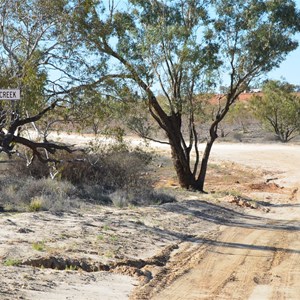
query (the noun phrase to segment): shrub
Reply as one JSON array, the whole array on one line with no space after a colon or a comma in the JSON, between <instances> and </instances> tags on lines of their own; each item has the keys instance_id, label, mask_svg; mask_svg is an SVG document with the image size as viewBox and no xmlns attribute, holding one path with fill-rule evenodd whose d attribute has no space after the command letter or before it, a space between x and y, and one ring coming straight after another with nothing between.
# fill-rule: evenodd
<instances>
[{"instance_id":1,"label":"shrub","mask_svg":"<svg viewBox=\"0 0 300 300\"><path fill-rule=\"evenodd\" d=\"M49 177L50 171L49 165L44 163L43 163L37 159L34 159L31 164L27 166L26 160L25 159L17 158L16 161L9 166L9 173L11 176L24 177L30 177L38 179L42 178L46 178Z\"/></svg>"},{"instance_id":2,"label":"shrub","mask_svg":"<svg viewBox=\"0 0 300 300\"><path fill-rule=\"evenodd\" d=\"M41 210L42 209L43 199L40 198L42 197L34 197L31 201L29 205L29 211L32 212L36 212Z\"/></svg>"},{"instance_id":3,"label":"shrub","mask_svg":"<svg viewBox=\"0 0 300 300\"><path fill-rule=\"evenodd\" d=\"M72 207L77 207L78 205L74 199L76 194L76 190L74 186L67 182L52 180L49 178L39 179L15 177L2 177L0 180L0 185L1 201L4 207L15 210L22 210L20 211L28 210L32 211L45 210L55 211L68 210Z\"/></svg>"},{"instance_id":4,"label":"shrub","mask_svg":"<svg viewBox=\"0 0 300 300\"><path fill-rule=\"evenodd\" d=\"M140 206L145 205L160 205L166 203L171 203L176 201L174 197L171 196L164 193L160 193L149 188L143 188L136 190L119 190L109 195L114 205L118 207L124 207L130 205Z\"/></svg>"},{"instance_id":5,"label":"shrub","mask_svg":"<svg viewBox=\"0 0 300 300\"><path fill-rule=\"evenodd\" d=\"M111 199L110 199L105 191L104 191L102 186L100 185L94 184L96 185L89 185L85 184L78 187L77 186L76 193L77 197L86 201L93 204L107 205L111 205L112 203Z\"/></svg>"},{"instance_id":6,"label":"shrub","mask_svg":"<svg viewBox=\"0 0 300 300\"><path fill-rule=\"evenodd\" d=\"M110 193L119 189L123 189L145 185L149 186L150 182L144 175L147 167L151 160L151 155L138 149L133 150L129 150L125 148L113 148L115 147L104 150L103 152L78 156L74 156L73 159L64 160L59 166L60 170L60 178L78 186L97 186L97 190L102 190L102 193Z\"/></svg>"},{"instance_id":7,"label":"shrub","mask_svg":"<svg viewBox=\"0 0 300 300\"><path fill-rule=\"evenodd\" d=\"M32 244L32 248L37 251L44 251L45 249L45 242L43 241L39 242L35 242Z\"/></svg>"},{"instance_id":8,"label":"shrub","mask_svg":"<svg viewBox=\"0 0 300 300\"><path fill-rule=\"evenodd\" d=\"M263 86L263 95L254 95L250 103L251 107L255 114L267 128L275 133L281 142L288 142L300 134L300 98L294 91L295 87L289 83L273 80L269 80Z\"/></svg>"},{"instance_id":9,"label":"shrub","mask_svg":"<svg viewBox=\"0 0 300 300\"><path fill-rule=\"evenodd\" d=\"M12 258L9 258L4 261L4 266L19 266L21 264L21 260Z\"/></svg>"},{"instance_id":10,"label":"shrub","mask_svg":"<svg viewBox=\"0 0 300 300\"><path fill-rule=\"evenodd\" d=\"M130 205L140 205L159 204L167 202L173 202L174 198L154 191L152 185L152 181L147 175L147 168L152 159L152 155L138 148L133 149L129 149L125 144L109 146L97 152L92 152L88 154L82 154L61 155L56 158L61 161L56 166L59 174L54 181L49 176L51 166L43 164L36 160L30 166L26 167L25 162L20 160L17 164L11 165L13 176L0 178L0 191L2 195L2 200L7 205L11 205L15 209L21 210L26 209L30 211L50 210L57 211L65 211L79 204L75 199L80 199L91 203L108 205L113 204L119 207Z\"/></svg>"}]
</instances>

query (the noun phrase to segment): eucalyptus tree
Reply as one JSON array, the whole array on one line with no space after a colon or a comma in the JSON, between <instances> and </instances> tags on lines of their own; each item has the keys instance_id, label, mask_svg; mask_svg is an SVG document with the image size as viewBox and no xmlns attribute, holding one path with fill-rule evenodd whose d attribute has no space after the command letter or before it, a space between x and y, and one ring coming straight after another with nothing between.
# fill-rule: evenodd
<instances>
[{"instance_id":1,"label":"eucalyptus tree","mask_svg":"<svg viewBox=\"0 0 300 300\"><path fill-rule=\"evenodd\" d=\"M218 128L231 106L252 81L280 64L289 52L295 49L298 44L292 37L299 29L299 13L296 9L294 1L288 0L269 1L251 0L247 1L235 0L164 0L130 0L122 2L118 1L74 0L70 27L73 31L74 38L80 37L85 47L93 53L94 71L99 77L100 89L104 93L114 94L110 86L126 85L133 99L143 98L147 105L149 113L166 135L168 141L160 141L170 145L173 163L181 186L203 191L208 162L213 143L218 138ZM226 92L217 96L219 105L212 118L207 138L206 146L201 158L198 147L199 141L195 116L203 95L207 95L214 88L221 83L219 78L225 78Z\"/></svg>"},{"instance_id":2,"label":"eucalyptus tree","mask_svg":"<svg viewBox=\"0 0 300 300\"><path fill-rule=\"evenodd\" d=\"M269 130L270 128L282 142L288 142L300 134L300 96L294 92L295 88L293 85L283 82L271 80L266 82L263 86L263 95L254 95L251 102L251 106L255 114Z\"/></svg>"},{"instance_id":3,"label":"eucalyptus tree","mask_svg":"<svg viewBox=\"0 0 300 300\"><path fill-rule=\"evenodd\" d=\"M63 99L58 95L63 95L68 88L68 84L72 81L63 68L69 53L63 51L63 47L68 41L61 35L64 31L63 22L67 16L68 2L64 0L51 1L33 0L0 0L0 75L0 88L4 89L11 88L17 88L21 90L21 100L16 102L8 101L0 101L0 152L5 152L9 155L14 153L16 144L24 145L36 156L43 161L47 161L49 157L44 156L43 148L53 153L58 149L64 149L70 151L68 147L48 142L46 139L42 142L35 141L20 134L20 129L26 125L40 120ZM51 74L55 71L61 73L59 82L55 82ZM68 81L63 79L68 77Z\"/></svg>"}]
</instances>

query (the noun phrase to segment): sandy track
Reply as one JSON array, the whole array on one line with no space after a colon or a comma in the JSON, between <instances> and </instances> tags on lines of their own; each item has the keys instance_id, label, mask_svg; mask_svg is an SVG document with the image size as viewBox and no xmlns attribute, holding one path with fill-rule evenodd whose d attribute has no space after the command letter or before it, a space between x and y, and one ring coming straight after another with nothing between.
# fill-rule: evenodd
<instances>
[{"instance_id":1,"label":"sandy track","mask_svg":"<svg viewBox=\"0 0 300 300\"><path fill-rule=\"evenodd\" d=\"M153 288L149 298L157 300L175 300L183 299L187 300L212 299L250 299L254 300L267 299L299 299L300 291L300 206L296 191L295 197L291 199L286 195L276 200L271 198L272 209L270 214L260 214L256 211L245 218L241 217L239 221L232 224L221 225L213 238L200 238L181 249L181 255L175 255L170 263L170 269L167 275L171 283L167 287L163 285L167 280ZM273 177L278 177L277 182L296 190L300 184L300 146L237 144L216 144L213 149L212 156L212 161L230 161L256 168L268 170ZM183 266L182 275L177 277L174 271L180 259L188 259L190 263ZM192 253L186 250L190 248L194 249ZM270 176L267 171L266 177Z\"/></svg>"},{"instance_id":2,"label":"sandy track","mask_svg":"<svg viewBox=\"0 0 300 300\"><path fill-rule=\"evenodd\" d=\"M223 160L229 161L255 168L259 168L277 173L277 177L281 178L280 183L286 186L299 186L300 180L300 145L274 144L216 144L213 146L211 158L218 161Z\"/></svg>"},{"instance_id":3,"label":"sandy track","mask_svg":"<svg viewBox=\"0 0 300 300\"><path fill-rule=\"evenodd\" d=\"M195 265L185 274L152 299L162 299L166 300L185 299L251 299L255 300L260 299L299 299L300 291L300 278L299 259L300 255L299 233L294 231L271 229L266 230L247 228L225 227L220 231L220 236L213 240L207 239L205 243L211 244L202 255L199 263ZM197 256L197 252L202 250L203 245L198 247L193 256Z\"/></svg>"}]
</instances>

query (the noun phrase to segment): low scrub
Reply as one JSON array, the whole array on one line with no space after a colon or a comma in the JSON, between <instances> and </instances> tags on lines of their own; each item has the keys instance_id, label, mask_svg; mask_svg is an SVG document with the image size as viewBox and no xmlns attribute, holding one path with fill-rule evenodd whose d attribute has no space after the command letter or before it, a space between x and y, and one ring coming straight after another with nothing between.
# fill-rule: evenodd
<instances>
[{"instance_id":1,"label":"low scrub","mask_svg":"<svg viewBox=\"0 0 300 300\"><path fill-rule=\"evenodd\" d=\"M75 154L59 155L55 157L59 162L55 164L53 163L45 164L36 159L31 164L27 165L25 160L19 159L13 164L9 165L8 173L14 177L31 177L36 179L47 178L54 175L58 179L69 182L76 186L91 185L97 185L103 189L112 192L118 189L132 186L133 187L147 184L148 186L150 182L146 183L146 179L144 175L152 158L150 154L138 148L130 149L126 146L118 147L114 145L101 150L97 152L92 152L88 154Z\"/></svg>"},{"instance_id":2,"label":"low scrub","mask_svg":"<svg viewBox=\"0 0 300 300\"><path fill-rule=\"evenodd\" d=\"M64 160L59 166L61 179L66 180L75 185L96 185L101 186L103 190L110 192L124 188L150 184L149 179L146 179L144 175L151 160L149 155L144 152L135 150L131 151L127 149L110 149L101 153L77 156L72 159Z\"/></svg>"},{"instance_id":3,"label":"low scrub","mask_svg":"<svg viewBox=\"0 0 300 300\"><path fill-rule=\"evenodd\" d=\"M52 180L49 178L35 179L28 177L29 178L11 177L2 177L0 181L1 205L7 210L11 210L24 211L24 210L33 211L47 210L54 211L63 211L71 209L73 207L77 207L78 205L74 199L76 194L76 190L74 186L67 182Z\"/></svg>"},{"instance_id":4,"label":"low scrub","mask_svg":"<svg viewBox=\"0 0 300 300\"><path fill-rule=\"evenodd\" d=\"M11 175L0 178L0 183L1 201L4 207L15 210L41 211L42 210L68 210L79 205L80 202L87 202L95 204L111 205L112 204L121 207L129 205L139 205L160 204L168 202L173 202L174 198L155 192L152 187L152 181L148 175L148 166L151 161L151 155L139 149L135 149L131 150L126 147L111 147L104 150L88 154L73 155L56 157L60 163L47 165L42 163L37 160L27 167L24 160L19 160L16 164L11 164L7 173ZM55 180L52 179L55 172Z\"/></svg>"},{"instance_id":5,"label":"low scrub","mask_svg":"<svg viewBox=\"0 0 300 300\"><path fill-rule=\"evenodd\" d=\"M118 190L111 194L110 193L110 198L115 206L120 207L124 207L130 205L138 206L147 205L162 205L160 204L175 202L175 198L167 194L158 192L153 190L154 189L146 188L145 189L133 190Z\"/></svg>"}]
</instances>

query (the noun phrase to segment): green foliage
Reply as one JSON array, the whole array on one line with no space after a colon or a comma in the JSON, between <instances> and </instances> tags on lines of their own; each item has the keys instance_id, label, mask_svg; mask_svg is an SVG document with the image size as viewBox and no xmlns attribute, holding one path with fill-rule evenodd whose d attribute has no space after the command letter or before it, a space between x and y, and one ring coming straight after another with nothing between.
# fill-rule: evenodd
<instances>
[{"instance_id":1,"label":"green foliage","mask_svg":"<svg viewBox=\"0 0 300 300\"><path fill-rule=\"evenodd\" d=\"M300 133L300 96L294 93L294 87L286 82L274 81L267 81L263 87L263 96L254 95L251 104L252 108L255 114L266 126L268 128L275 132L275 133L282 142L288 142Z\"/></svg>"},{"instance_id":2,"label":"green foliage","mask_svg":"<svg viewBox=\"0 0 300 300\"><path fill-rule=\"evenodd\" d=\"M65 62L69 56L69 52L64 50L67 43L67 38L61 34L66 30L64 26L68 15L66 10L71 1L65 0L50 1L32 0L0 0L0 21L1 25L0 36L1 41L0 50L0 88L16 88L21 90L21 101L0 101L0 127L1 135L0 139L1 151L5 152L10 156L17 152L16 145L24 145L36 156L42 157L45 153L41 149L49 148L49 143L43 145L37 150L35 141L29 136L21 134L27 126L33 125L38 129L38 122L44 115L55 107L59 99L64 97L57 96L58 91L64 90L74 78L70 79ZM53 76L60 76L60 82L53 80ZM49 154L56 151L50 148ZM51 144L56 149L61 147ZM64 74L64 79L59 75Z\"/></svg>"},{"instance_id":3,"label":"green foliage","mask_svg":"<svg viewBox=\"0 0 300 300\"><path fill-rule=\"evenodd\" d=\"M101 228L105 231L109 230L112 228L108 225L106 224Z\"/></svg>"},{"instance_id":4,"label":"green foliage","mask_svg":"<svg viewBox=\"0 0 300 300\"><path fill-rule=\"evenodd\" d=\"M12 258L7 258L4 262L4 266L19 266L22 262L21 260Z\"/></svg>"},{"instance_id":5,"label":"green foliage","mask_svg":"<svg viewBox=\"0 0 300 300\"><path fill-rule=\"evenodd\" d=\"M171 93L170 97L172 104L168 102L169 109L181 109L181 101L186 101L185 97L178 99L179 90L173 89L171 83L171 77L175 75L163 69L168 58L172 61L174 69L169 71L180 74L183 86L177 86L180 90L185 88L185 95L192 85L195 89L200 87L194 84L196 79L203 75L206 69L212 70L219 64L216 58L217 46L204 40L203 44L198 43L195 28L207 19L207 13L200 1L191 1L185 5L181 6L179 1L166 2L158 1L154 3L150 1L130 1L132 5L126 7L126 11L122 9L110 9L104 6L102 13L95 14L100 9L96 4L88 3L89 10L75 10L76 29L87 42L87 46L95 53L96 51L109 62L111 57L117 58L114 62L115 67L106 70L119 74L119 76L106 76L116 84L119 80L119 89L123 88L120 79L134 80L139 84L143 82L150 86L154 84L163 85L165 90ZM115 46L110 45L110 38L114 40ZM133 95L138 90L127 90ZM110 90L116 94L117 90ZM125 84L129 88L131 84ZM93 31L88 29L93 27Z\"/></svg>"},{"instance_id":6,"label":"green foliage","mask_svg":"<svg viewBox=\"0 0 300 300\"><path fill-rule=\"evenodd\" d=\"M114 129L124 130L124 125L126 119L130 114L131 105L131 100L127 98L126 94L130 96L130 92L124 88L118 87L118 93L115 97L103 96L97 90L87 90L77 95L72 101L72 105L65 113L68 117L73 119L81 130L86 130L91 129L95 135L102 134L113 134Z\"/></svg>"},{"instance_id":7,"label":"green foliage","mask_svg":"<svg viewBox=\"0 0 300 300\"><path fill-rule=\"evenodd\" d=\"M77 271L78 270L78 266L70 265L65 267L65 271Z\"/></svg>"},{"instance_id":8,"label":"green foliage","mask_svg":"<svg viewBox=\"0 0 300 300\"><path fill-rule=\"evenodd\" d=\"M45 242L43 241L38 241L40 242L35 242L32 244L32 248L37 251L45 251Z\"/></svg>"},{"instance_id":9,"label":"green foliage","mask_svg":"<svg viewBox=\"0 0 300 300\"><path fill-rule=\"evenodd\" d=\"M241 130L243 133L247 133L249 125L254 122L256 120L254 115L250 108L250 103L246 102L237 101L234 105L230 110L226 117L225 122L231 124L229 125L237 126L237 129Z\"/></svg>"},{"instance_id":10,"label":"green foliage","mask_svg":"<svg viewBox=\"0 0 300 300\"><path fill-rule=\"evenodd\" d=\"M30 202L29 207L29 211L32 212L36 212L42 210L43 201L42 200L40 197L34 197Z\"/></svg>"},{"instance_id":11,"label":"green foliage","mask_svg":"<svg viewBox=\"0 0 300 300\"><path fill-rule=\"evenodd\" d=\"M53 56L56 47L52 47L51 45L62 23L59 21L64 12L64 7L68 1L60 0L54 2L35 0L31 1L9 0L1 0L0 12L2 28L0 32L0 36L2 41L0 48L1 60L0 84L2 88L21 88L21 93L22 101L18 102L17 110L19 115L23 117L27 114L35 114L40 111L44 107L48 100L45 96L45 89L48 79L48 75L49 69L45 68L48 62L49 56ZM49 46L46 42L44 41L49 41Z\"/></svg>"},{"instance_id":12,"label":"green foliage","mask_svg":"<svg viewBox=\"0 0 300 300\"><path fill-rule=\"evenodd\" d=\"M243 78L243 76L256 76L269 71L280 64L289 52L293 50L298 46L298 42L291 38L300 28L300 22L299 11L296 11L295 2L290 0L268 1L244 1L240 0L236 1L216 0L217 13L218 17L215 23L215 30L218 35L223 48L229 60L234 67L234 72L232 75L235 81Z\"/></svg>"}]
</instances>

